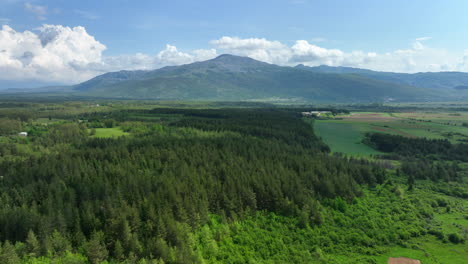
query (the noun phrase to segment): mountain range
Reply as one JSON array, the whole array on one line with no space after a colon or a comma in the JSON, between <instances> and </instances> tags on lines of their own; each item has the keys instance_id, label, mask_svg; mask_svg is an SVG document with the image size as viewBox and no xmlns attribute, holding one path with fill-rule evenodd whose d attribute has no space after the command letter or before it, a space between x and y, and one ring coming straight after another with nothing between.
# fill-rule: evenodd
<instances>
[{"instance_id":1,"label":"mountain range","mask_svg":"<svg viewBox=\"0 0 468 264\"><path fill-rule=\"evenodd\" d=\"M294 67L279 66L258 61L250 58L225 54L210 60L183 65L166 67L150 71L123 71L106 73L79 84L64 89L75 95L113 98L179 100L253 100L267 101L276 100L331 102L366 102L452 100L463 95L468 85L468 73L454 72L423 73L409 74L401 73L379 72L357 68L324 66L312 67L301 65Z\"/></svg>"}]
</instances>

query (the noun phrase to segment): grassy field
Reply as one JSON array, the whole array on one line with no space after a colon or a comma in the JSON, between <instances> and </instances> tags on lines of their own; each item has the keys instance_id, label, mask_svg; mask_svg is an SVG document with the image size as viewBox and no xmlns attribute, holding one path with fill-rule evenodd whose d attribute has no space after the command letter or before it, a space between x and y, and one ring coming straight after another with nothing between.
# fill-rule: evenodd
<instances>
[{"instance_id":1,"label":"grassy field","mask_svg":"<svg viewBox=\"0 0 468 264\"><path fill-rule=\"evenodd\" d=\"M95 135L92 137L105 138L110 138L114 137L125 136L129 135L129 133L122 131L119 127L116 127L112 128L97 128L95 129L96 131Z\"/></svg>"},{"instance_id":2,"label":"grassy field","mask_svg":"<svg viewBox=\"0 0 468 264\"><path fill-rule=\"evenodd\" d=\"M314 127L316 132L320 136L321 136L325 143L330 146L331 150L334 152L340 152L357 156L366 155L379 154L379 152L366 145L361 142L364 134L362 128L359 124L355 124L347 122L336 122L326 120L328 121L320 121L316 122Z\"/></svg>"},{"instance_id":3,"label":"grassy field","mask_svg":"<svg viewBox=\"0 0 468 264\"><path fill-rule=\"evenodd\" d=\"M411 240L409 247L395 247L391 249L385 254L376 258L378 264L386 264L389 257L406 257L420 260L423 264L451 264L466 263L466 259L468 256L468 252L466 244L459 244L455 245L451 243L445 243L435 239L434 237L427 236Z\"/></svg>"},{"instance_id":4,"label":"grassy field","mask_svg":"<svg viewBox=\"0 0 468 264\"><path fill-rule=\"evenodd\" d=\"M368 155L377 154L378 152L361 143L363 136L368 132L378 132L404 136L409 137L422 137L440 139L447 139L453 143L460 143L468 140L468 127L463 126L463 123L468 123L468 113L462 112L422 112L390 113L366 112L356 112L346 115L342 115L338 116L334 119L324 120L315 120L314 127L316 132L331 148L333 152L340 152L352 155Z\"/></svg>"}]
</instances>

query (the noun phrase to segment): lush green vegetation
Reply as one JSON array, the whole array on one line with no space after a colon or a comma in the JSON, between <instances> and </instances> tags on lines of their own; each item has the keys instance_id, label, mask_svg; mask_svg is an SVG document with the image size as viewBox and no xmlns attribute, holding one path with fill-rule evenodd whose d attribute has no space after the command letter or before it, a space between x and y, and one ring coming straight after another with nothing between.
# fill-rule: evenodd
<instances>
[{"instance_id":1,"label":"lush green vegetation","mask_svg":"<svg viewBox=\"0 0 468 264\"><path fill-rule=\"evenodd\" d=\"M95 137L99 137L103 138L110 137L116 137L129 135L129 133L125 132L118 127L113 127L111 128L94 128L90 129L89 134Z\"/></svg>"},{"instance_id":2,"label":"lush green vegetation","mask_svg":"<svg viewBox=\"0 0 468 264\"><path fill-rule=\"evenodd\" d=\"M448 140L440 139L414 138L409 138L401 136L378 133L368 133L364 141L378 150L384 152L388 152L395 153L408 158L423 158L459 161L468 162L468 144L451 144Z\"/></svg>"},{"instance_id":3,"label":"lush green vegetation","mask_svg":"<svg viewBox=\"0 0 468 264\"><path fill-rule=\"evenodd\" d=\"M259 105L225 103L172 107L179 103L109 102L12 101L0 103L0 117L7 121L0 124L0 263L326 263L385 263L387 257L401 255L418 258L427 263L454 263L467 258L466 244L468 224L465 175L466 163L453 163L452 156L436 156L428 166L442 166L450 177L421 177L415 172L380 161L377 155L372 161L354 156L344 157L334 152L314 134L314 127L319 123L303 118L300 113L306 108L248 108ZM362 138L361 131L343 130L353 133L349 138ZM407 144L413 153L420 150L417 144ZM451 144L444 141L428 141L423 144ZM28 137L18 137L18 131L28 131ZM424 152L420 158L411 162L419 162L430 154ZM394 150L387 155L403 155ZM334 114L346 112L334 110Z\"/></svg>"}]
</instances>

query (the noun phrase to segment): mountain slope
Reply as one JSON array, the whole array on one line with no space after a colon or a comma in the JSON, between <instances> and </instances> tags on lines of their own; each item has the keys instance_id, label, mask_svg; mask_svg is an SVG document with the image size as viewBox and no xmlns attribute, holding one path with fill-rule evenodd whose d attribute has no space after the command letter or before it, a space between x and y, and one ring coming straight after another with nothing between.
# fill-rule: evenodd
<instances>
[{"instance_id":1,"label":"mountain slope","mask_svg":"<svg viewBox=\"0 0 468 264\"><path fill-rule=\"evenodd\" d=\"M314 72L307 69L283 67L262 62L249 58L230 55L222 55L211 60L178 66L167 67L152 71L123 71L115 73L107 73L75 86L74 90L82 94L98 96L114 97L179 100L241 100L279 98L311 101L370 102L389 100L408 101L413 100L424 100L436 97L434 91L365 77L354 74L343 74Z\"/></svg>"},{"instance_id":2,"label":"mountain slope","mask_svg":"<svg viewBox=\"0 0 468 264\"><path fill-rule=\"evenodd\" d=\"M374 79L418 87L445 90L451 90L456 87L461 86L468 86L468 73L460 72L430 72L409 74L405 73L381 72L363 69L347 67L333 67L324 65L315 67L310 67L302 65L298 65L294 68L320 73L351 74L355 74Z\"/></svg>"}]
</instances>

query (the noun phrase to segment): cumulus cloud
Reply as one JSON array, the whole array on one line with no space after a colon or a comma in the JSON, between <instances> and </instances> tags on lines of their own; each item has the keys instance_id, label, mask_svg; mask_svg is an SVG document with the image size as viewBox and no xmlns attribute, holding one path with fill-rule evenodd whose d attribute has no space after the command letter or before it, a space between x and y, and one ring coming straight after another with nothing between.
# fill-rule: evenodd
<instances>
[{"instance_id":1,"label":"cumulus cloud","mask_svg":"<svg viewBox=\"0 0 468 264\"><path fill-rule=\"evenodd\" d=\"M102 56L107 47L86 32L84 27L76 27L72 28L59 25L43 25L34 32L30 31L18 32L5 24L0 31L0 80L35 80L51 82L74 83L80 82L109 71L144 69L148 70L170 65L176 65L214 58L217 54L215 49L195 50L188 53L182 52L172 45L167 45L165 49L154 55L150 55L139 53L130 55L110 56Z\"/></svg>"},{"instance_id":2,"label":"cumulus cloud","mask_svg":"<svg viewBox=\"0 0 468 264\"><path fill-rule=\"evenodd\" d=\"M35 5L28 2L27 1L24 5L24 8L28 11L34 14L38 20L46 20L47 8L46 6Z\"/></svg>"},{"instance_id":3,"label":"cumulus cloud","mask_svg":"<svg viewBox=\"0 0 468 264\"><path fill-rule=\"evenodd\" d=\"M322 64L335 65L339 65L344 55L342 51L335 49L328 49L317 46L309 43L305 40L298 40L291 48L291 57L288 61L292 62L309 63L318 62Z\"/></svg>"},{"instance_id":4,"label":"cumulus cloud","mask_svg":"<svg viewBox=\"0 0 468 264\"><path fill-rule=\"evenodd\" d=\"M158 61L162 64L175 65L185 64L193 62L193 57L189 54L178 51L176 47L170 44L166 45L166 49L158 53L156 57Z\"/></svg>"},{"instance_id":5,"label":"cumulus cloud","mask_svg":"<svg viewBox=\"0 0 468 264\"><path fill-rule=\"evenodd\" d=\"M289 46L277 41L273 41L261 38L248 38L228 37L226 36L211 42L217 49L229 53L246 56L267 62L283 65L293 66L299 63L310 66L314 66L323 65L357 67L381 71L406 72L410 73L432 71L468 71L468 55L452 53L444 49L437 49L426 46L423 42L430 40L430 37L422 37L414 39L409 49L399 49L389 52L384 53L368 52L358 50L347 52L337 49L329 49L312 44L305 40L297 40L293 45Z\"/></svg>"},{"instance_id":6,"label":"cumulus cloud","mask_svg":"<svg viewBox=\"0 0 468 264\"><path fill-rule=\"evenodd\" d=\"M92 75L85 67L91 63L95 63L101 60L102 54L106 47L89 35L83 27L76 27L72 28L60 26L44 25L38 29L38 33L34 33L30 31L21 32L17 32L5 24L0 32L0 46L3 50L0 54L0 79L37 79L46 81L50 80L67 82L71 82L85 78Z\"/></svg>"},{"instance_id":7,"label":"cumulus cloud","mask_svg":"<svg viewBox=\"0 0 468 264\"><path fill-rule=\"evenodd\" d=\"M202 49L194 50L188 53L179 51L176 46L168 44L165 49L159 52L155 56L141 53L125 55L103 57L100 62L89 65L89 68L98 73L123 70L151 70L167 66L171 66L191 63L210 59L214 58L218 55L215 49Z\"/></svg>"},{"instance_id":8,"label":"cumulus cloud","mask_svg":"<svg viewBox=\"0 0 468 264\"><path fill-rule=\"evenodd\" d=\"M359 50L347 52L339 49L332 49L313 44L305 40L298 40L289 45L276 41L263 38L244 38L225 36L209 42L213 46L208 49L199 49L188 51L181 51L174 45L169 44L162 50L153 54L138 53L114 56L104 56L105 46L89 34L84 27L67 27L59 25L50 25L46 24L33 31L18 32L6 24L2 26L0 32L0 80L18 81L33 80L68 84L81 82L100 74L111 71L126 70L150 70L167 66L184 64L211 59L222 53L246 56L262 61L279 65L294 66L300 63L311 66L323 65L356 67L382 71L404 72L435 71L468 71L468 51L461 54L454 53L443 49L432 48L424 43L431 38L425 37L415 39L407 49L399 49L385 53L367 52Z\"/></svg>"},{"instance_id":9,"label":"cumulus cloud","mask_svg":"<svg viewBox=\"0 0 468 264\"><path fill-rule=\"evenodd\" d=\"M224 36L217 40L214 40L210 42L213 45L218 49L224 50L225 52L243 56L247 56L258 60L270 63L280 64L284 64L285 60L287 60L290 55L288 46L278 41L270 41L264 38L249 38L243 39L235 37Z\"/></svg>"}]
</instances>

